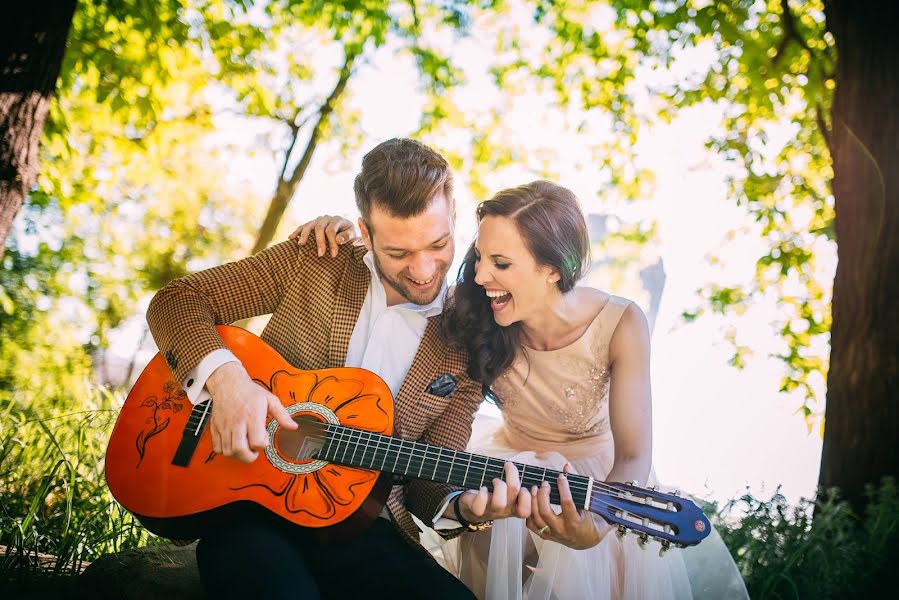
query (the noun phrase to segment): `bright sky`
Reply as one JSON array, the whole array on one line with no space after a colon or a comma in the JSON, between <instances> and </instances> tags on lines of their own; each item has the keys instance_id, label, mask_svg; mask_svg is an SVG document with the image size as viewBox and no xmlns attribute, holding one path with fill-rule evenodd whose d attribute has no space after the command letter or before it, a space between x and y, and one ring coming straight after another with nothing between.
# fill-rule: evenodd
<instances>
[{"instance_id":1,"label":"bright sky","mask_svg":"<svg viewBox=\"0 0 899 600\"><path fill-rule=\"evenodd\" d=\"M667 278L653 338L654 463L661 482L710 499L725 500L741 494L747 485L758 495L770 495L778 484L791 502L815 492L822 440L816 433L808 436L805 422L794 412L800 402L777 393L782 375L780 363L768 355L781 350L770 324L779 318L773 300L754 307L736 321L740 340L755 350L747 368L741 372L726 364L732 352L723 338L724 320L706 316L691 324L682 323L679 314L698 305L695 290L713 281L748 281L754 275L754 260L761 255L760 239L752 234L751 221L726 195L723 164L707 153L703 145L721 116L714 107L700 107L686 111L671 124L643 134L638 148L640 164L655 173L655 194L633 205L612 204L597 197L598 180L588 161L587 137L564 132L564 117L533 93L515 99L503 120L511 140L527 147L539 146L551 148L560 183L577 192L587 212L613 213L628 222L651 217L659 223L659 245L655 250L663 259ZM351 103L362 111L360 125L367 142L346 162L338 157L337 144L327 143L319 149L285 219L283 236L295 226L324 213L356 217L351 185L363 153L381 140L414 132L422 103L411 61L382 51L353 78ZM262 205L267 204L276 176L276 161L263 152L250 156L249 145L265 128L230 117L219 119L220 139L247 150L235 153L228 177L253 184ZM459 104L474 112L500 100L478 67L488 42L475 37L453 44L454 57L467 67L468 85L459 93ZM466 186L466 173L457 173L458 226L457 255L469 244L474 230L474 204ZM536 179L534 173L515 167L497 174L489 182L492 191ZM126 357L134 351L134 329L129 328L112 348ZM688 71L708 59L697 52L682 61L680 68ZM748 231L724 247L723 242L728 231L748 227ZM713 269L704 258L710 253L720 254L723 262ZM832 249L822 262L832 274L836 259ZM317 58L317 64L334 59L325 55ZM484 406L484 413L495 414L495 407ZM628 290L613 289L609 292L628 295Z\"/></svg>"}]
</instances>

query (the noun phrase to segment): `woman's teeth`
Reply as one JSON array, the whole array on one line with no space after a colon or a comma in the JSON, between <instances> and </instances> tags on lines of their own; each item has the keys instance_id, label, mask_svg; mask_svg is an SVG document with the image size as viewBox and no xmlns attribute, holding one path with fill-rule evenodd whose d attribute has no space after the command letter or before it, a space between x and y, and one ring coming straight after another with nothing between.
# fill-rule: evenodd
<instances>
[{"instance_id":1,"label":"woman's teeth","mask_svg":"<svg viewBox=\"0 0 899 600\"><path fill-rule=\"evenodd\" d=\"M512 296L509 292L501 291L486 291L486 295L491 299L491 308L495 311L502 310L510 301Z\"/></svg>"}]
</instances>

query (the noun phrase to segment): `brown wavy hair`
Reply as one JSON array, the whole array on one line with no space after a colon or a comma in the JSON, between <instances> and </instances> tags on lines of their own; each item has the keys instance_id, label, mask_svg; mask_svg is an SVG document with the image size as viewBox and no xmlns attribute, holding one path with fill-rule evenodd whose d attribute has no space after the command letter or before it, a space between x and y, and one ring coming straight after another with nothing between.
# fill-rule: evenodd
<instances>
[{"instance_id":1,"label":"brown wavy hair","mask_svg":"<svg viewBox=\"0 0 899 600\"><path fill-rule=\"evenodd\" d=\"M514 222L529 251L538 264L552 267L561 277L556 284L562 293L570 291L583 276L589 264L589 240L586 222L576 197L570 190L548 181L537 181L518 187L503 190L477 207L478 222L487 216L500 216L509 218ZM498 404L501 400L492 392L492 383L510 366L521 343L519 322L503 328L495 322L489 300L482 287L474 281L476 270L476 255L474 241L466 253L460 268L454 292L448 299L444 312L443 327L444 336L455 347L467 350L469 357L468 372L471 377L482 382L485 396Z\"/></svg>"},{"instance_id":2,"label":"brown wavy hair","mask_svg":"<svg viewBox=\"0 0 899 600\"><path fill-rule=\"evenodd\" d=\"M438 152L418 141L406 138L393 138L379 144L364 156L361 169L354 181L354 191L357 207L365 223L370 227L371 206L376 204L393 216L405 218L417 216L427 209L436 194L442 193L449 202L453 200L453 175L448 163Z\"/></svg>"}]
</instances>

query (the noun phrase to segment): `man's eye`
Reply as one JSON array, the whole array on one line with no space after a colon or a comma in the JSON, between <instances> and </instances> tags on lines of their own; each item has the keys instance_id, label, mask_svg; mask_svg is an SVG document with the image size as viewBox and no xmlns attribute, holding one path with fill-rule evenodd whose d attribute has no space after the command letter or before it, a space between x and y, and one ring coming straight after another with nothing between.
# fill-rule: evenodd
<instances>
[{"instance_id":1,"label":"man's eye","mask_svg":"<svg viewBox=\"0 0 899 600\"><path fill-rule=\"evenodd\" d=\"M432 248L437 249L442 249L446 247L448 242L444 242L442 243L433 245Z\"/></svg>"},{"instance_id":2,"label":"man's eye","mask_svg":"<svg viewBox=\"0 0 899 600\"><path fill-rule=\"evenodd\" d=\"M401 259L406 257L407 255L408 257L408 253L400 253L398 254L387 254L392 258L397 259Z\"/></svg>"}]
</instances>

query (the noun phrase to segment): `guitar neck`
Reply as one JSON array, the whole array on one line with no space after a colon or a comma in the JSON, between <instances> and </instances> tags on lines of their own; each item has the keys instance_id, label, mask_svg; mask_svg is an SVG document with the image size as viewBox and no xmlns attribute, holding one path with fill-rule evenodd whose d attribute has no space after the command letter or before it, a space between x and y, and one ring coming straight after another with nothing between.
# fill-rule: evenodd
<instances>
[{"instance_id":1,"label":"guitar neck","mask_svg":"<svg viewBox=\"0 0 899 600\"><path fill-rule=\"evenodd\" d=\"M504 460L403 439L391 437L338 425L328 424L327 437L315 458L343 465L375 470L412 478L443 483L468 489L478 489L484 485L492 492L494 478L504 479ZM523 488L539 487L546 480L550 486L550 500L557 505L560 501L557 481L560 471L518 463L512 463L516 465ZM590 509L589 499L593 481L591 477L569 474L567 476L575 505L580 508Z\"/></svg>"}]
</instances>

